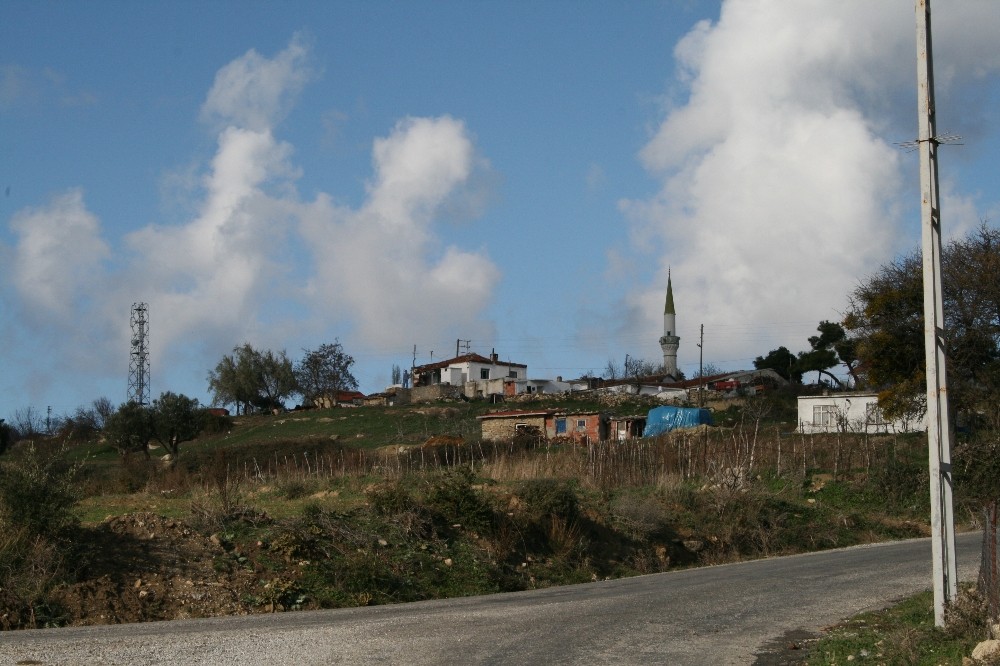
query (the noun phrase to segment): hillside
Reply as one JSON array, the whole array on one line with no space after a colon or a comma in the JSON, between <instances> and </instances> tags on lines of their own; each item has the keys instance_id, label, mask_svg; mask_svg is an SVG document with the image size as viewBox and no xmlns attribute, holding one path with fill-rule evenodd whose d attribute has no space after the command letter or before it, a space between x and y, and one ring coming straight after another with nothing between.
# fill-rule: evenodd
<instances>
[{"instance_id":1,"label":"hillside","mask_svg":"<svg viewBox=\"0 0 1000 666\"><path fill-rule=\"evenodd\" d=\"M779 420L751 420L740 404L716 412L721 425L645 440L583 444L566 441L480 441L475 417L496 406L461 402L427 406L339 409L235 418L230 428L185 444L178 459L167 465L156 454L123 460L98 441L59 454L41 449L15 451L7 469L49 469L22 480L37 497L65 487L72 520L57 520L33 539L11 540L0 547L12 563L2 582L3 627L122 622L398 602L533 588L926 534L927 517L921 441L912 439L787 435ZM565 400L557 405L572 411L602 408L601 404ZM612 407L637 414L646 405L626 404ZM15 576L19 567L32 567L32 577Z\"/></svg>"}]
</instances>

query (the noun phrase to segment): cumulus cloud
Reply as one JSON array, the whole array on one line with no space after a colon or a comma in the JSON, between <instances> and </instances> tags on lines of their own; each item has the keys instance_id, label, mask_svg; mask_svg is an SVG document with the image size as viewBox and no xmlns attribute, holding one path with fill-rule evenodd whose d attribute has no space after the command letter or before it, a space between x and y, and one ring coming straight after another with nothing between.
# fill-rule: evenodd
<instances>
[{"instance_id":1,"label":"cumulus cloud","mask_svg":"<svg viewBox=\"0 0 1000 666\"><path fill-rule=\"evenodd\" d=\"M434 225L443 216L475 213L482 199L482 174L490 174L487 162L477 154L465 124L452 117L404 119L372 145L373 172L364 204L355 210L336 207L333 196L322 192L312 201L301 201L295 186L301 170L295 166L293 146L275 137L275 129L310 76L307 47L298 38L272 59L251 51L220 70L202 108L202 117L217 129L217 147L211 160L194 171L196 187L179 189L193 198L179 208L189 214L174 224L152 224L105 241L97 213L87 210L82 192L75 189L55 197L48 206L20 211L9 222L17 240L11 248L0 248L12 265L10 280L20 310L38 323L40 335L76 336L82 344L53 346L58 350L76 349L105 373L121 374L129 356L128 307L136 301L150 304L152 373L166 390L172 370L183 365L203 387L204 375L223 353L243 341L278 349L319 344L339 336L354 351L417 340L459 327L470 336L492 331L480 318L500 274L484 252L464 250L441 242ZM303 338L308 328L318 339Z\"/></svg>"},{"instance_id":2,"label":"cumulus cloud","mask_svg":"<svg viewBox=\"0 0 1000 666\"><path fill-rule=\"evenodd\" d=\"M449 338L454 330L473 331L478 335L489 332L489 324L480 320L499 278L499 270L483 252L468 252L452 246L443 247L433 231L433 224L439 211L462 190L485 164L477 157L464 123L449 116L434 118L408 118L398 123L388 137L376 139L373 148L373 177L368 185L366 202L357 209L339 208L324 198L306 211L304 232L314 250L317 272L313 287L314 297L333 308L346 307L357 315L355 336L375 346L401 345L415 340Z\"/></svg>"},{"instance_id":3,"label":"cumulus cloud","mask_svg":"<svg viewBox=\"0 0 1000 666\"><path fill-rule=\"evenodd\" d=\"M743 0L724 2L718 22L701 22L676 46L677 84L661 124L639 156L662 185L655 198L620 202L638 248L651 242L663 250L655 283L629 296L629 304L645 314L640 325L655 336L668 266L672 266L681 335L692 341L701 322L712 337L713 357L743 364L779 345L800 349L820 319L836 319L855 282L919 237L901 215L905 155L891 142L915 132L915 106L907 107L907 127L896 127L899 102L914 102L913 9L895 3ZM991 31L976 29L983 39Z\"/></svg>"},{"instance_id":4,"label":"cumulus cloud","mask_svg":"<svg viewBox=\"0 0 1000 666\"><path fill-rule=\"evenodd\" d=\"M238 337L276 289L276 280L281 271L275 263L292 228L291 209L294 203L265 194L266 186L288 181L295 173L289 162L292 147L274 139L270 132L231 127L220 133L217 152L203 181L205 195L197 216L185 224L177 226L149 226L126 236L127 245L133 253L139 290L155 303L161 322L157 330L164 342L171 342L187 331L200 330L203 335Z\"/></svg>"},{"instance_id":5,"label":"cumulus cloud","mask_svg":"<svg viewBox=\"0 0 1000 666\"><path fill-rule=\"evenodd\" d=\"M268 129L284 118L294 104L295 98L310 78L311 73L307 66L308 48L302 35L296 35L288 47L273 58L269 59L252 50L220 69L201 111L202 119L208 122L219 122L225 125L231 124L258 131Z\"/></svg>"},{"instance_id":6,"label":"cumulus cloud","mask_svg":"<svg viewBox=\"0 0 1000 666\"><path fill-rule=\"evenodd\" d=\"M33 304L32 312L59 320L67 321L75 306L89 299L95 289L93 278L104 274L103 264L110 256L109 247L100 235L99 219L87 210L80 190L73 190L53 198L47 206L22 210L13 216L9 226L16 236L18 250L14 256L11 276L18 291Z\"/></svg>"},{"instance_id":7,"label":"cumulus cloud","mask_svg":"<svg viewBox=\"0 0 1000 666\"><path fill-rule=\"evenodd\" d=\"M127 359L117 364L112 357L115 343L127 344L127 331L116 335L108 316L108 306L114 302L115 283L110 278L111 246L103 239L99 219L87 209L82 191L74 189L53 197L44 205L19 211L9 220L15 243L11 248L0 247L0 254L10 269L0 281L0 308L4 313L5 325L15 321L22 326L4 329L12 348L7 351L32 367L31 377L21 390L40 392L68 369L81 369L88 372L105 372L109 369L123 369Z\"/></svg>"}]
</instances>

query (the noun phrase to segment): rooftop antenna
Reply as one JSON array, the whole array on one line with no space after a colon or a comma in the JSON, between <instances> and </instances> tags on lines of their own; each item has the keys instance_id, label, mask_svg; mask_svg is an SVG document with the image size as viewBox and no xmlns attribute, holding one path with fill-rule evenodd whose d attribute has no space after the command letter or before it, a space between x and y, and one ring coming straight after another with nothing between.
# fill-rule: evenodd
<instances>
[{"instance_id":1,"label":"rooftop antenna","mask_svg":"<svg viewBox=\"0 0 1000 666\"><path fill-rule=\"evenodd\" d=\"M928 140L937 145L966 145L960 141L964 138L960 135L947 132L933 136ZM904 149L908 153L917 150L920 146L922 139L916 139L910 141L902 142L898 142L894 144Z\"/></svg>"},{"instance_id":2,"label":"rooftop antenna","mask_svg":"<svg viewBox=\"0 0 1000 666\"><path fill-rule=\"evenodd\" d=\"M150 405L149 379L150 375L149 344L148 339L149 330L148 304L139 302L132 305L130 320L131 330L131 347L128 383L128 402L134 402L140 405Z\"/></svg>"}]
</instances>

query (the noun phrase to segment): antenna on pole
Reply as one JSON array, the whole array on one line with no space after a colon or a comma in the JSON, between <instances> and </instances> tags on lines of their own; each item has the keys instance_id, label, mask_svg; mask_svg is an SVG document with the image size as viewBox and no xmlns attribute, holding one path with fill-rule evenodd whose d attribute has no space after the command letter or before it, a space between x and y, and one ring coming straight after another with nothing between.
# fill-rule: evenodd
<instances>
[{"instance_id":1,"label":"antenna on pole","mask_svg":"<svg viewBox=\"0 0 1000 666\"><path fill-rule=\"evenodd\" d=\"M935 128L936 118L934 98L930 0L916 0L918 99L919 133L916 142L920 157L923 274L924 294L924 322L931 518L935 626L944 627L946 606L957 598L957 569L956 565L950 448L952 437L946 379L946 364L941 269L941 237L937 161L937 148L947 137L937 137Z\"/></svg>"},{"instance_id":2,"label":"antenna on pole","mask_svg":"<svg viewBox=\"0 0 1000 666\"><path fill-rule=\"evenodd\" d=\"M149 330L148 304L139 302L132 305L130 320L131 330L131 348L129 369L127 401L143 405L150 404L149 378L150 374L149 344L148 339Z\"/></svg>"}]
</instances>

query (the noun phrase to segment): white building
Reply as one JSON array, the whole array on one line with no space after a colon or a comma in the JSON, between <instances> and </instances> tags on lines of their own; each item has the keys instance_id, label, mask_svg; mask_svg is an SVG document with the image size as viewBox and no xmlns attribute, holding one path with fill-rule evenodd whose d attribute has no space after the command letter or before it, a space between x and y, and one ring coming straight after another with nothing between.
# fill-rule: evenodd
<instances>
[{"instance_id":1,"label":"white building","mask_svg":"<svg viewBox=\"0 0 1000 666\"><path fill-rule=\"evenodd\" d=\"M798 432L808 433L839 432L864 433L893 433L920 432L926 430L926 415L912 420L903 419L889 420L885 418L877 403L877 394L873 392L853 392L849 393L833 393L817 396L802 396L798 398Z\"/></svg>"},{"instance_id":2,"label":"white building","mask_svg":"<svg viewBox=\"0 0 1000 666\"><path fill-rule=\"evenodd\" d=\"M464 355L434 363L413 367L412 374L414 387L448 384L454 386L463 387L469 382L488 382L492 380L523 380L527 378L527 365L500 360L495 352L489 358L473 353Z\"/></svg>"}]
</instances>

